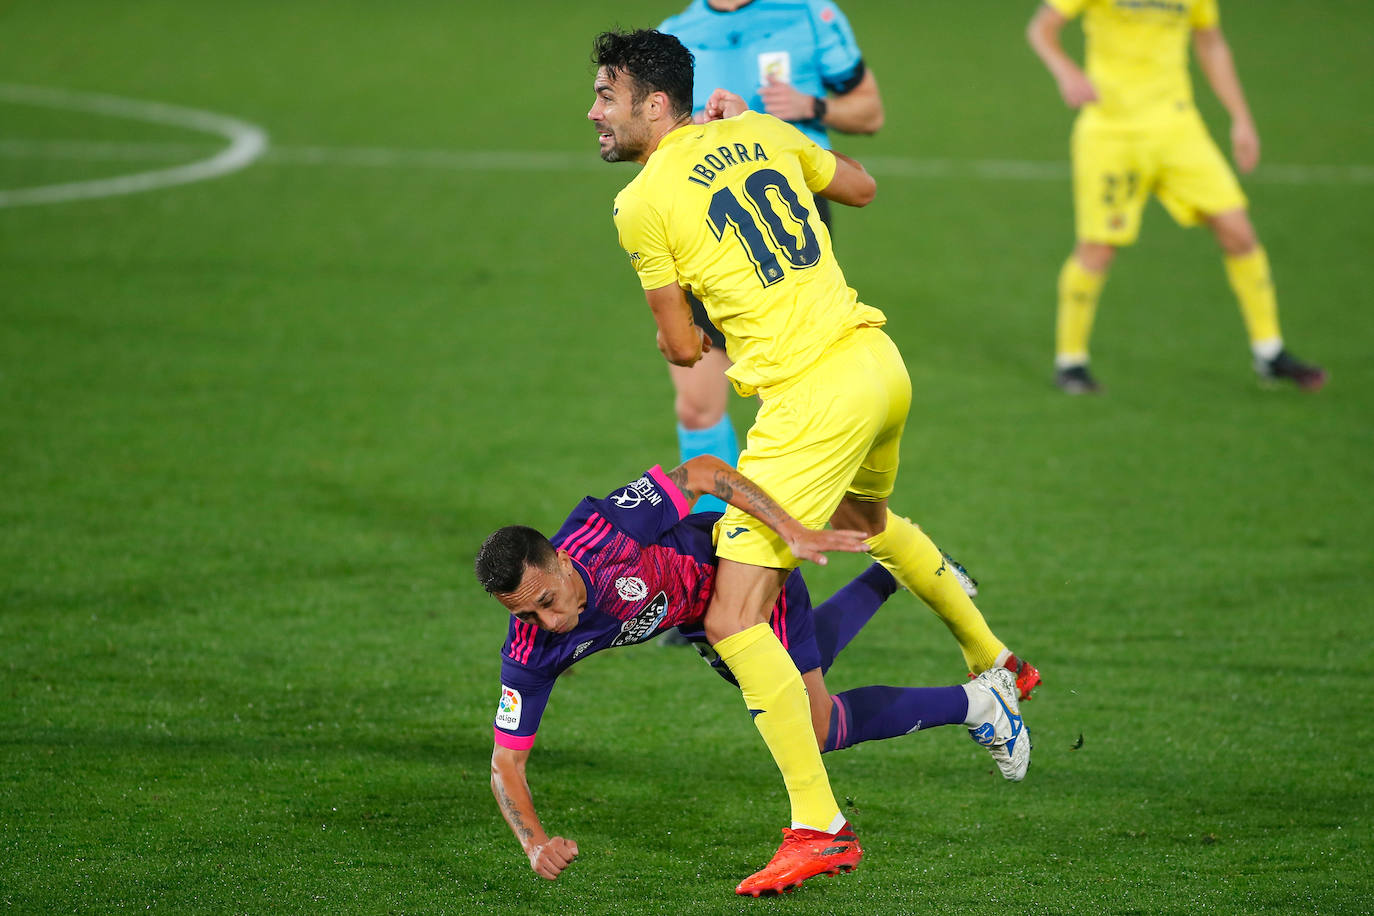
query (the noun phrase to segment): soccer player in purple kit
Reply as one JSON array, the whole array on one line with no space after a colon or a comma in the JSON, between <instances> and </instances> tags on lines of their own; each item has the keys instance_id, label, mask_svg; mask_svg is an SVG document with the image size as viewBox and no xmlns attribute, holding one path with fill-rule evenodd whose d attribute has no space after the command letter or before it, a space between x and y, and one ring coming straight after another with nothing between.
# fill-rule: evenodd
<instances>
[{"instance_id":1,"label":"soccer player in purple kit","mask_svg":"<svg viewBox=\"0 0 1374 916\"><path fill-rule=\"evenodd\" d=\"M677 626L704 647L703 622L714 584L717 557L711 540L716 513L687 514L696 497L707 491L762 520L787 541L798 557L824 564L824 550L860 550L859 532L806 530L751 481L714 456L700 456L667 473L657 466L603 499L585 498L550 539L525 526L503 527L486 539L474 563L479 582L512 614L502 655L501 696L495 721L492 790L536 873L552 881L579 853L576 842L546 833L535 811L525 772L526 764L555 679L577 661L601 650L645 641ZM965 724L976 742L988 748L1006 779L1021 780L1029 763L1030 742L1023 739L1014 673L995 667L968 684L931 688L868 686L830 695L822 676L840 652L898 587L892 575L876 563L814 610L800 572L791 571L768 621L803 675L817 744L822 753L941 725ZM728 668L704 648L702 654L732 683Z\"/></svg>"}]
</instances>

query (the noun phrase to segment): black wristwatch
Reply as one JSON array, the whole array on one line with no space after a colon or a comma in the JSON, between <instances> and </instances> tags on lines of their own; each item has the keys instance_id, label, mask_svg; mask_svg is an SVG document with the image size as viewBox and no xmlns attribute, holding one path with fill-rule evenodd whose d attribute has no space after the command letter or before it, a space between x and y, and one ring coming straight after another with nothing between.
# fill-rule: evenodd
<instances>
[{"instance_id":1,"label":"black wristwatch","mask_svg":"<svg viewBox=\"0 0 1374 916\"><path fill-rule=\"evenodd\" d=\"M819 121L823 121L828 109L827 101L824 97L814 96L814 109L813 120Z\"/></svg>"}]
</instances>

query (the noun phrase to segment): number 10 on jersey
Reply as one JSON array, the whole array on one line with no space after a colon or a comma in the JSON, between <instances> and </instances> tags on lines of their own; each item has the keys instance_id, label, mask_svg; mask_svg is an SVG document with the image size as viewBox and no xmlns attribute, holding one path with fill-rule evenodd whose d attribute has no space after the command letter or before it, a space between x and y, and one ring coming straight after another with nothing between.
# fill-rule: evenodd
<instances>
[{"instance_id":1,"label":"number 10 on jersey","mask_svg":"<svg viewBox=\"0 0 1374 916\"><path fill-rule=\"evenodd\" d=\"M722 188L713 194L708 212L708 222L718 240L723 240L727 229L733 228L736 236L753 265L762 285L767 287L783 279L784 273L780 259L796 270L816 265L821 255L821 247L808 220L810 213L783 175L772 169L763 169L750 174L744 183L744 193L749 205L742 203L731 188ZM800 230L800 237L784 222L775 200Z\"/></svg>"}]
</instances>

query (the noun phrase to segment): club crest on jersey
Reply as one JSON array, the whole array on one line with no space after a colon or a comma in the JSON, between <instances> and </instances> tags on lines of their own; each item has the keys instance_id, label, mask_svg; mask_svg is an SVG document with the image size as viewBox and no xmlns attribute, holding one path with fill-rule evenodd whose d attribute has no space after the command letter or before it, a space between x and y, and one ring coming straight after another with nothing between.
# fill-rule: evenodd
<instances>
[{"instance_id":1,"label":"club crest on jersey","mask_svg":"<svg viewBox=\"0 0 1374 916\"><path fill-rule=\"evenodd\" d=\"M614 639L611 645L615 647L642 642L651 636L658 628L665 618L669 600L665 592L659 592L647 605L632 618L623 622L621 630Z\"/></svg>"},{"instance_id":2,"label":"club crest on jersey","mask_svg":"<svg viewBox=\"0 0 1374 916\"><path fill-rule=\"evenodd\" d=\"M521 717L522 699L520 692L503 684L501 688L501 696L495 721L496 726L509 730L518 729Z\"/></svg>"},{"instance_id":3,"label":"club crest on jersey","mask_svg":"<svg viewBox=\"0 0 1374 916\"><path fill-rule=\"evenodd\" d=\"M662 497L654 484L648 477L644 476L630 484L618 493L612 495L610 499L619 509L633 509L646 502L653 506L659 505L662 501Z\"/></svg>"},{"instance_id":4,"label":"club crest on jersey","mask_svg":"<svg viewBox=\"0 0 1374 916\"><path fill-rule=\"evenodd\" d=\"M618 593L622 600L629 602L642 600L647 594L647 586L642 579L635 577L621 577L616 579L615 584Z\"/></svg>"}]
</instances>

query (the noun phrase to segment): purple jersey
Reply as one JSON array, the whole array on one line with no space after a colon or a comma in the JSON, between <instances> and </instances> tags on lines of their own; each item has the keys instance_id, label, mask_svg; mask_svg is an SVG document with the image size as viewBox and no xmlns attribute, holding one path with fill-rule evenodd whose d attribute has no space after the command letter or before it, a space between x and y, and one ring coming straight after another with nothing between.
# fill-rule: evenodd
<instances>
[{"instance_id":1,"label":"purple jersey","mask_svg":"<svg viewBox=\"0 0 1374 916\"><path fill-rule=\"evenodd\" d=\"M567 551L586 586L587 603L575 628L564 634L551 633L511 617L502 656L501 696L495 721L496 744L517 750L531 747L556 678L573 663L603 649L643 642L674 626L699 631L714 587L716 556L711 532L717 514L689 515L687 499L658 466L603 499L584 498L551 539L553 546ZM784 645L805 642L812 644L809 596L799 574L794 571L775 607L773 625ZM801 639L789 638L788 610L806 630Z\"/></svg>"},{"instance_id":2,"label":"purple jersey","mask_svg":"<svg viewBox=\"0 0 1374 916\"><path fill-rule=\"evenodd\" d=\"M502 655L501 698L495 723L497 744L518 749L530 747L556 676L577 660L602 649L642 642L671 627L703 618L715 576L715 559L709 526L678 525L690 513L686 498L657 465L642 476L603 499L584 498L550 540L556 548L567 550L586 587L587 603L574 630L563 634L551 633L512 617Z\"/></svg>"}]
</instances>

